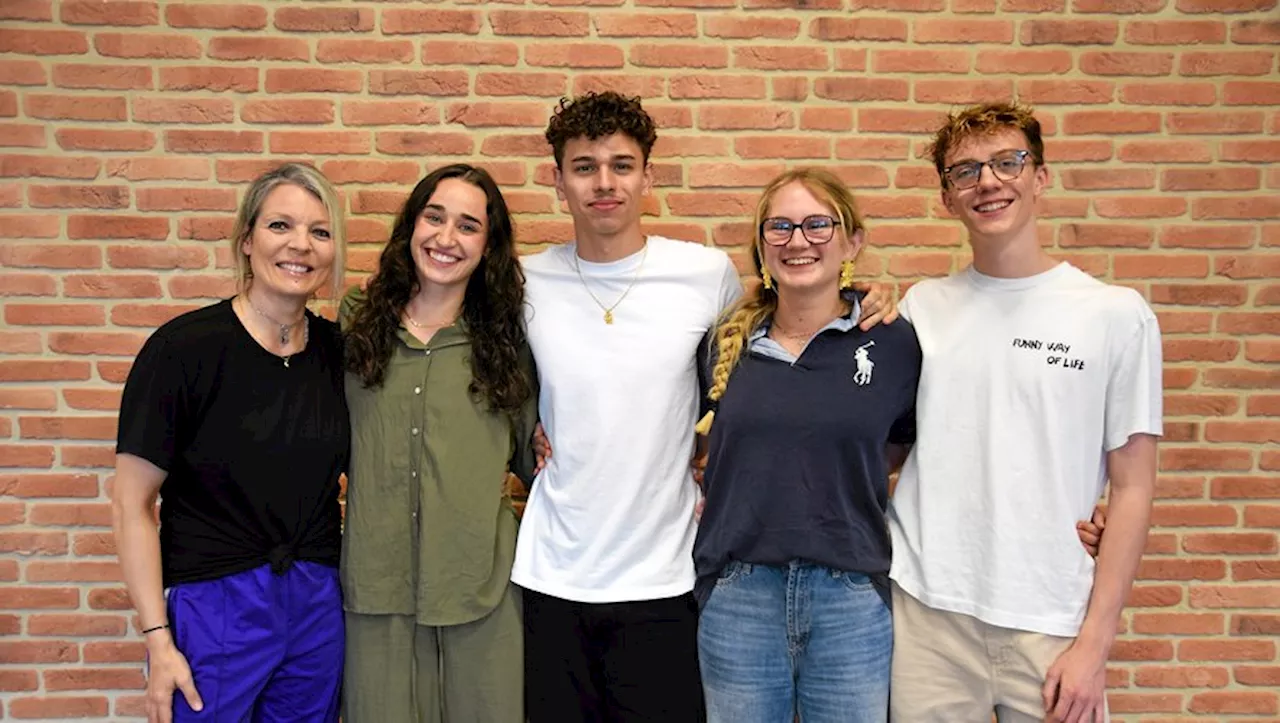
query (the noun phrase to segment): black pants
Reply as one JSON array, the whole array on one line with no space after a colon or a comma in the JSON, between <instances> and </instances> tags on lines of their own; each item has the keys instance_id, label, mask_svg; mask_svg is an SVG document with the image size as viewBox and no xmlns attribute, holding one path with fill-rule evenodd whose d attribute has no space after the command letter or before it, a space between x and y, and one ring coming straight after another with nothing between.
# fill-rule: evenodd
<instances>
[{"instance_id":1,"label":"black pants","mask_svg":"<svg viewBox=\"0 0 1280 723\"><path fill-rule=\"evenodd\" d=\"M705 720L705 707L697 657L697 607L692 593L673 598L621 603L578 603L527 590L523 594L525 617L525 684L526 710L529 723L700 723Z\"/></svg>"}]
</instances>

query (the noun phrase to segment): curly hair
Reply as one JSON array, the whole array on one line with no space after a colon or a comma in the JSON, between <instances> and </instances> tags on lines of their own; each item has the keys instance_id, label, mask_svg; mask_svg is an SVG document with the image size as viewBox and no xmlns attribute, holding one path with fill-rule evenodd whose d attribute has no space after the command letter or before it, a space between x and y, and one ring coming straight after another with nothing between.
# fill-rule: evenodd
<instances>
[{"instance_id":1,"label":"curly hair","mask_svg":"<svg viewBox=\"0 0 1280 723\"><path fill-rule=\"evenodd\" d=\"M777 311L778 293L760 283L723 316L714 333L714 359L707 396L713 407L698 423L696 431L704 435L709 433L714 417L714 407L723 395L731 375L740 360L750 335ZM779 190L794 182L800 183L839 218L841 226L850 237L857 231L865 232L865 227L851 193L840 179L827 171L815 168L795 168L779 174L765 187L757 204L754 217L755 238L752 256L757 275L761 275L763 267L761 224L770 212L770 204Z\"/></svg>"},{"instance_id":2,"label":"curly hair","mask_svg":"<svg viewBox=\"0 0 1280 723\"><path fill-rule=\"evenodd\" d=\"M1020 130L1026 137L1035 167L1044 166L1044 146L1041 134L1041 126L1030 107L1014 103L988 103L972 106L950 113L943 125L935 134L927 152L932 158L943 188L948 187L944 172L947 154L956 146L971 137L995 134L1007 130Z\"/></svg>"},{"instance_id":3,"label":"curly hair","mask_svg":"<svg viewBox=\"0 0 1280 723\"><path fill-rule=\"evenodd\" d=\"M545 133L546 140L552 146L557 167L562 166L565 144L571 140L582 137L592 140L618 133L622 133L632 138L640 145L643 155L643 159L646 163L657 137L655 122L642 107L640 97L626 97L614 91L599 92L590 92L572 99L562 98L550 120Z\"/></svg>"},{"instance_id":4,"label":"curly hair","mask_svg":"<svg viewBox=\"0 0 1280 723\"><path fill-rule=\"evenodd\" d=\"M378 270L368 282L365 302L356 307L346 331L346 369L360 377L367 388L382 385L405 307L420 288L411 246L415 224L441 181L455 177L480 189L485 193L488 230L485 253L468 280L463 300L461 317L471 343L470 363L472 371L471 395L487 402L492 410L513 413L532 395L532 381L519 359L527 343L523 324L524 276L516 254L513 225L507 205L496 183L485 170L462 163L445 166L428 174L414 188L399 213L388 242L381 253Z\"/></svg>"}]
</instances>

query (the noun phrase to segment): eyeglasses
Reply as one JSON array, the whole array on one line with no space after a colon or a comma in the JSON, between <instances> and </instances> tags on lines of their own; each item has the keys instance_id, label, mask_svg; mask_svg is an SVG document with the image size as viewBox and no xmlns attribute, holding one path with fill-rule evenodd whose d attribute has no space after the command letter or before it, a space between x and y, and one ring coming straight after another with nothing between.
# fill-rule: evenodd
<instances>
[{"instance_id":1,"label":"eyeglasses","mask_svg":"<svg viewBox=\"0 0 1280 723\"><path fill-rule=\"evenodd\" d=\"M996 154L987 161L966 161L943 169L943 175L949 185L961 191L978 185L984 165L990 167L996 178L1003 181L1010 181L1019 177L1025 166L1031 151L1027 150L1007 150Z\"/></svg>"},{"instance_id":2,"label":"eyeglasses","mask_svg":"<svg viewBox=\"0 0 1280 723\"><path fill-rule=\"evenodd\" d=\"M805 239L814 245L828 243L833 237L836 227L842 223L833 217L825 215L810 215L799 222L795 222L785 217L772 217L764 219L760 226L760 234L765 243L772 246L783 246L790 242L796 228L800 229Z\"/></svg>"}]
</instances>

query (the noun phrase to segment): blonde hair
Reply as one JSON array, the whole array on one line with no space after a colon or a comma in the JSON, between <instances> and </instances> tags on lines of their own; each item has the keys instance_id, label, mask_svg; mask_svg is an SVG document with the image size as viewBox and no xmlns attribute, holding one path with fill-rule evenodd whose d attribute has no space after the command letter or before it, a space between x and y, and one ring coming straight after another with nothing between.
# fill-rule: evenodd
<instances>
[{"instance_id":1,"label":"blonde hair","mask_svg":"<svg viewBox=\"0 0 1280 723\"><path fill-rule=\"evenodd\" d=\"M283 184L293 184L309 192L321 202L329 217L329 232L336 251L329 281L330 296L334 299L340 298L344 280L346 248L345 223L340 201L334 187L323 174L312 166L298 163L286 163L256 178L246 191L238 210L230 239L236 270L238 292L246 291L251 282L252 274L249 258L244 252L243 243L251 234L260 214L265 200L272 190Z\"/></svg>"},{"instance_id":2,"label":"blonde hair","mask_svg":"<svg viewBox=\"0 0 1280 723\"><path fill-rule=\"evenodd\" d=\"M697 424L696 431L704 435L709 433L714 417L714 407L724 393L730 377L740 360L748 339L777 309L777 293L760 282L721 318L714 335L715 363L711 372L711 385L707 395L713 407ZM755 209L754 220L755 237L752 255L757 275L761 275L763 267L763 241L760 228L770 209L770 204L779 190L794 182L802 185L836 215L847 238L852 238L856 231L866 231L851 192L841 180L829 171L816 168L796 168L784 172L773 179L764 189Z\"/></svg>"}]
</instances>

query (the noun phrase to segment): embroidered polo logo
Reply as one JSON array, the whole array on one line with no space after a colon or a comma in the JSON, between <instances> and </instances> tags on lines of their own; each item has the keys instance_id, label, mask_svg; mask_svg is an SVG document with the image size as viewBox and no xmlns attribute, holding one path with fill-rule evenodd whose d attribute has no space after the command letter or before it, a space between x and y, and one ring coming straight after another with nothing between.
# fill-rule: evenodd
<instances>
[{"instance_id":1,"label":"embroidered polo logo","mask_svg":"<svg viewBox=\"0 0 1280 723\"><path fill-rule=\"evenodd\" d=\"M854 375L854 380L859 386L868 384L871 380L873 371L875 364L870 358L868 348L875 346L875 341L870 341L856 349L854 354L856 365L856 371Z\"/></svg>"}]
</instances>

